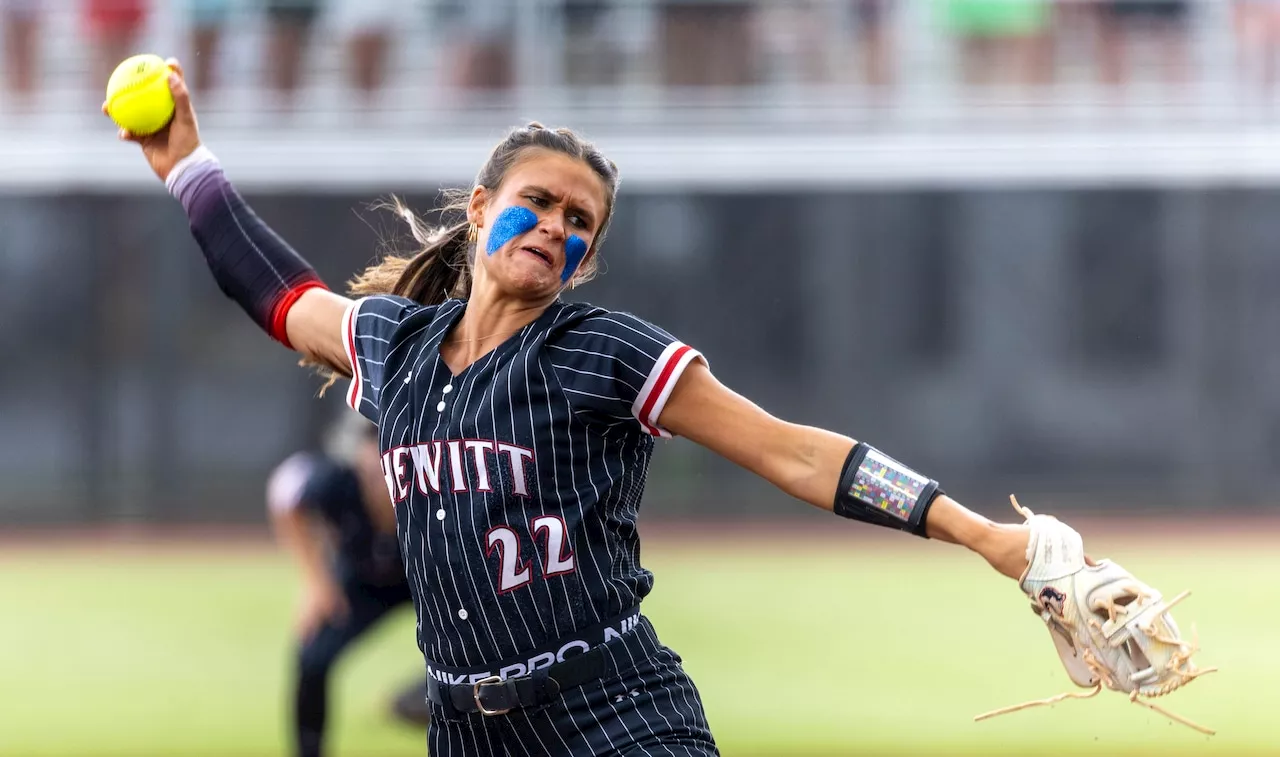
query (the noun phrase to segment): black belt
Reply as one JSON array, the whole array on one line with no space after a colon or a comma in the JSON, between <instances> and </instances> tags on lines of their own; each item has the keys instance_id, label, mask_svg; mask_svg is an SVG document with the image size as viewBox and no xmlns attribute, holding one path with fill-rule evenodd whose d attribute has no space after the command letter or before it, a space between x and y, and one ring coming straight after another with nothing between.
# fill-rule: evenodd
<instances>
[{"instance_id":1,"label":"black belt","mask_svg":"<svg viewBox=\"0 0 1280 757\"><path fill-rule=\"evenodd\" d=\"M519 708L534 708L547 705L554 701L562 690L572 688L602 677L606 671L607 663L603 646L598 646L586 652L521 677L502 679L497 676L491 676L471 684L444 684L433 678L427 678L428 700L446 709L446 715L480 713L486 716L501 715Z\"/></svg>"}]
</instances>

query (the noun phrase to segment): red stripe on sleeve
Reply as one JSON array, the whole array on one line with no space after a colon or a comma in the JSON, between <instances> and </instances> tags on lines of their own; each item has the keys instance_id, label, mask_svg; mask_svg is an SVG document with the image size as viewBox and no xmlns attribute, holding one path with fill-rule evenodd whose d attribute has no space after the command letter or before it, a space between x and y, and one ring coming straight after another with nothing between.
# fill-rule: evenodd
<instances>
[{"instance_id":1,"label":"red stripe on sleeve","mask_svg":"<svg viewBox=\"0 0 1280 757\"><path fill-rule=\"evenodd\" d=\"M346 345L349 358L351 362L352 378L347 403L352 409L359 411L359 395L362 388L362 379L360 375L354 336L356 318L359 301L350 306L347 312Z\"/></svg>"},{"instance_id":2,"label":"red stripe on sleeve","mask_svg":"<svg viewBox=\"0 0 1280 757\"><path fill-rule=\"evenodd\" d=\"M639 416L639 420L650 428L650 432L656 434L656 418L650 419L650 415L677 365L683 356L692 349L687 344L674 352L666 363L650 391L642 406Z\"/></svg>"},{"instance_id":3,"label":"red stripe on sleeve","mask_svg":"<svg viewBox=\"0 0 1280 757\"><path fill-rule=\"evenodd\" d=\"M278 298L272 309L268 333L287 348L294 349L288 339L286 325L288 312L298 300L306 291L317 288L327 289L326 285L318 279L308 279L292 287Z\"/></svg>"}]
</instances>

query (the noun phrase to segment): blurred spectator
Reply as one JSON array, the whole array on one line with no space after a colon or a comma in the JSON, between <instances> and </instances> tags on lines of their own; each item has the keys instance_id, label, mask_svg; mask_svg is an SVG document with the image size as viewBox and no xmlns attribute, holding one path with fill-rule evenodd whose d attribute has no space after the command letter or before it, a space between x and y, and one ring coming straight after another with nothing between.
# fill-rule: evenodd
<instances>
[{"instance_id":1,"label":"blurred spectator","mask_svg":"<svg viewBox=\"0 0 1280 757\"><path fill-rule=\"evenodd\" d=\"M448 40L444 52L452 86L466 90L505 90L515 85L514 72L514 26L517 0L439 0L437 20L441 30L440 38Z\"/></svg>"},{"instance_id":2,"label":"blurred spectator","mask_svg":"<svg viewBox=\"0 0 1280 757\"><path fill-rule=\"evenodd\" d=\"M617 10L611 0L564 0L563 17L565 32L565 43L563 53L565 82L570 85L604 85L617 83L621 77L624 60L617 41L611 33L614 28L610 25L616 21Z\"/></svg>"},{"instance_id":3,"label":"blurred spectator","mask_svg":"<svg viewBox=\"0 0 1280 757\"><path fill-rule=\"evenodd\" d=\"M890 85L892 76L892 29L896 0L853 0L857 26L855 40L864 80L867 86L877 91L882 91Z\"/></svg>"},{"instance_id":4,"label":"blurred spectator","mask_svg":"<svg viewBox=\"0 0 1280 757\"><path fill-rule=\"evenodd\" d=\"M761 60L761 74L773 83L816 83L829 80L828 49L831 16L826 13L830 5L824 0L792 0L784 4L763 4L754 17L755 36Z\"/></svg>"},{"instance_id":5,"label":"blurred spectator","mask_svg":"<svg viewBox=\"0 0 1280 757\"><path fill-rule=\"evenodd\" d=\"M322 0L264 0L264 9L267 16L270 33L269 46L266 59L268 80L275 93L281 97L284 104L289 104L301 85L303 64L310 35L320 10Z\"/></svg>"},{"instance_id":6,"label":"blurred spectator","mask_svg":"<svg viewBox=\"0 0 1280 757\"><path fill-rule=\"evenodd\" d=\"M194 89L207 92L216 89L216 73L222 30L226 24L231 5L231 0L190 0L191 32L190 44L192 52L192 60L186 63L188 81Z\"/></svg>"},{"instance_id":7,"label":"blurred spectator","mask_svg":"<svg viewBox=\"0 0 1280 757\"><path fill-rule=\"evenodd\" d=\"M1099 6L1101 42L1101 71L1104 82L1113 86L1122 86L1128 83L1133 75L1132 58L1138 43L1147 42L1152 46L1157 68L1167 83L1180 84L1186 81L1188 36L1187 32L1190 4L1187 0L1102 0Z\"/></svg>"},{"instance_id":8,"label":"blurred spectator","mask_svg":"<svg viewBox=\"0 0 1280 757\"><path fill-rule=\"evenodd\" d=\"M1242 79L1251 85L1257 85L1265 93L1270 94L1277 83L1278 53L1280 55L1280 3L1275 0L1237 0L1234 4L1234 18L1237 41L1238 63Z\"/></svg>"},{"instance_id":9,"label":"blurred spectator","mask_svg":"<svg viewBox=\"0 0 1280 757\"><path fill-rule=\"evenodd\" d=\"M762 3L756 13L756 26L765 75L774 83L799 81L807 83L860 82L875 93L883 92L890 83L893 51L891 47L894 0L790 0L784 3Z\"/></svg>"},{"instance_id":10,"label":"blurred spectator","mask_svg":"<svg viewBox=\"0 0 1280 757\"><path fill-rule=\"evenodd\" d=\"M147 0L84 0L82 8L84 22L91 49L91 74L95 90L104 89L112 71L123 59L138 53L139 38L144 30L150 8Z\"/></svg>"},{"instance_id":11,"label":"blurred spectator","mask_svg":"<svg viewBox=\"0 0 1280 757\"><path fill-rule=\"evenodd\" d=\"M348 63L348 84L368 99L374 95L384 83L391 44L391 34L396 25L407 20L408 5L406 0L341 0L336 7L335 24L346 36Z\"/></svg>"},{"instance_id":12,"label":"blurred spectator","mask_svg":"<svg viewBox=\"0 0 1280 757\"><path fill-rule=\"evenodd\" d=\"M1054 5L1052 22L1053 32L1053 45L1063 53L1054 60L1054 77L1057 82L1072 84L1091 81L1097 79L1099 37L1098 33L1099 13L1096 0L1057 0Z\"/></svg>"},{"instance_id":13,"label":"blurred spectator","mask_svg":"<svg viewBox=\"0 0 1280 757\"><path fill-rule=\"evenodd\" d=\"M6 84L17 105L24 107L29 101L35 89L36 72L39 47L39 27L38 23L40 0L2 0L4 31Z\"/></svg>"},{"instance_id":14,"label":"blurred spectator","mask_svg":"<svg viewBox=\"0 0 1280 757\"><path fill-rule=\"evenodd\" d=\"M1053 80L1053 58L1050 32L1053 11L1049 0L936 0L936 9L940 12L946 28L959 39L962 80L973 85L1007 84L1046 85Z\"/></svg>"},{"instance_id":15,"label":"blurred spectator","mask_svg":"<svg viewBox=\"0 0 1280 757\"><path fill-rule=\"evenodd\" d=\"M662 68L664 84L677 87L718 86L722 87L745 86L754 80L753 66L755 55L752 42L751 27L755 4L744 0L661 0L660 16Z\"/></svg>"}]
</instances>

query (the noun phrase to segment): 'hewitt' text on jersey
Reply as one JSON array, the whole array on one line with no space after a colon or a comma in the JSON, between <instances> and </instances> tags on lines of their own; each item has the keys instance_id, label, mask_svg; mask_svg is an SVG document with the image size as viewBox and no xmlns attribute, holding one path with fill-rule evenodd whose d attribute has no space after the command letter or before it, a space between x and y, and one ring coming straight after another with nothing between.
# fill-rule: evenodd
<instances>
[{"instance_id":1,"label":"'hewitt' text on jersey","mask_svg":"<svg viewBox=\"0 0 1280 757\"><path fill-rule=\"evenodd\" d=\"M667 437L659 418L683 371L701 355L640 317L585 305L554 302L542 315L471 364L454 370L442 359L441 346L467 310L461 299L427 307L396 296L374 296L355 301L343 318L344 337L353 375L347 403L378 425L384 479L395 506L399 542L419 621L419 642L425 658L441 669L476 671L501 667L499 661L528 661L540 652L557 651L587 629L631 613L652 588L652 574L641 566L637 522L655 437Z\"/></svg>"},{"instance_id":2,"label":"'hewitt' text on jersey","mask_svg":"<svg viewBox=\"0 0 1280 757\"><path fill-rule=\"evenodd\" d=\"M440 494L446 485L451 493L493 492L495 480L510 481L510 493L523 497L529 496L526 468L532 469L535 458L534 450L506 442L484 439L450 439L395 447L382 455L382 468L392 502L398 504L408 498L412 485L423 495ZM497 468L504 460L507 475ZM448 470L448 481L442 480L442 472Z\"/></svg>"}]
</instances>

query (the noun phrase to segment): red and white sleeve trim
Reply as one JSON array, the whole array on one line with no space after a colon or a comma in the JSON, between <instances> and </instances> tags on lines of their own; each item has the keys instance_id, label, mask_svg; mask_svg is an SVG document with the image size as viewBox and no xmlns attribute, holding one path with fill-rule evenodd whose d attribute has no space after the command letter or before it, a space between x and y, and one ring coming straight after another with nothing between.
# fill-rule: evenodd
<instances>
[{"instance_id":1,"label":"red and white sleeve trim","mask_svg":"<svg viewBox=\"0 0 1280 757\"><path fill-rule=\"evenodd\" d=\"M658 425L658 421L666 402L683 372L693 360L704 360L700 352L678 341L669 345L656 361L632 406L632 413L649 434L665 438L671 438L672 434Z\"/></svg>"},{"instance_id":2,"label":"red and white sleeve trim","mask_svg":"<svg viewBox=\"0 0 1280 757\"><path fill-rule=\"evenodd\" d=\"M350 305L344 313L341 326L342 330L344 348L351 367L352 377L346 400L348 405L359 413L364 394L364 380L361 374L355 343L355 327L358 308L363 300L357 300Z\"/></svg>"}]
</instances>

